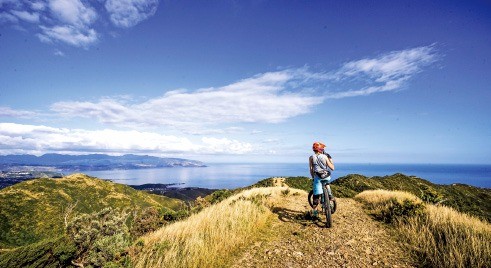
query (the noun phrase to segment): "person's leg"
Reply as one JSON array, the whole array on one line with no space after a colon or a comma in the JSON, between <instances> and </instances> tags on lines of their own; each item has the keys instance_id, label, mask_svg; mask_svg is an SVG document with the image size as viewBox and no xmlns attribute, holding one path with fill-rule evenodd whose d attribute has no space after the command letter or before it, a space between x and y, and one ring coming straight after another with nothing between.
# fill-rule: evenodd
<instances>
[{"instance_id":1,"label":"person's leg","mask_svg":"<svg viewBox=\"0 0 491 268\"><path fill-rule=\"evenodd\" d=\"M314 177L313 186L313 208L312 212L313 216L317 217L318 212L317 209L318 205L320 202L321 194L323 193L322 188L322 184L320 180L321 179L316 176Z\"/></svg>"},{"instance_id":2,"label":"person's leg","mask_svg":"<svg viewBox=\"0 0 491 268\"><path fill-rule=\"evenodd\" d=\"M321 195L313 195L313 209L316 209L318 205L320 202Z\"/></svg>"},{"instance_id":3,"label":"person's leg","mask_svg":"<svg viewBox=\"0 0 491 268\"><path fill-rule=\"evenodd\" d=\"M333 195L332 194L331 188L329 184L327 185L326 185L328 192L329 198L332 198Z\"/></svg>"}]
</instances>

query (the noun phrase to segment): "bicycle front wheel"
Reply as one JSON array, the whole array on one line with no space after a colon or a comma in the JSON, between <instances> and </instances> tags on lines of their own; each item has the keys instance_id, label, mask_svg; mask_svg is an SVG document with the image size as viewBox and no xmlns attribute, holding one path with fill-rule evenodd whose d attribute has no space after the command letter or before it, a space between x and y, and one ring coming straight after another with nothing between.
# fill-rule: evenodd
<instances>
[{"instance_id":1,"label":"bicycle front wheel","mask_svg":"<svg viewBox=\"0 0 491 268\"><path fill-rule=\"evenodd\" d=\"M324 191L323 196L324 194L323 206L326 217L326 226L327 228L331 228L332 226L332 213L331 208L330 201L327 189L325 186L323 189Z\"/></svg>"}]
</instances>

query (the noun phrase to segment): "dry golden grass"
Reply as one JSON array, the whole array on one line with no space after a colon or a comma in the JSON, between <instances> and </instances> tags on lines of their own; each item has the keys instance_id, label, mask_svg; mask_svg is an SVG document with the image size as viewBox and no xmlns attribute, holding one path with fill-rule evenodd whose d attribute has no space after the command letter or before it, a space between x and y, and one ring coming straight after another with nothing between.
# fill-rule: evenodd
<instances>
[{"instance_id":1,"label":"dry golden grass","mask_svg":"<svg viewBox=\"0 0 491 268\"><path fill-rule=\"evenodd\" d=\"M426 208L427 213L419 217L411 218L407 224L401 224L399 228L406 239L410 244L415 245L415 250L428 261L428 265L442 267L491 267L491 225L478 219L456 211L447 207L430 205Z\"/></svg>"},{"instance_id":2,"label":"dry golden grass","mask_svg":"<svg viewBox=\"0 0 491 268\"><path fill-rule=\"evenodd\" d=\"M471 216L456 211L448 207L431 205L427 204L424 208L424 213L420 213L410 217L406 217L404 221L396 221L397 229L405 240L420 259L422 266L437 267L491 267L491 225ZM363 192L356 196L356 199L365 203L372 213L376 214L388 209L388 201L396 199L399 202L406 200L417 203L422 203L419 199L413 195L402 192L393 192L377 190Z\"/></svg>"},{"instance_id":3,"label":"dry golden grass","mask_svg":"<svg viewBox=\"0 0 491 268\"><path fill-rule=\"evenodd\" d=\"M361 200L365 203L374 207L379 205L384 204L389 200L393 198L400 202L407 200L418 204L423 202L419 198L412 194L407 192L399 191L377 190L371 190L369 191L365 191L360 193L356 195L355 199Z\"/></svg>"},{"instance_id":4,"label":"dry golden grass","mask_svg":"<svg viewBox=\"0 0 491 268\"><path fill-rule=\"evenodd\" d=\"M273 204L281 199L281 192L287 188L274 187L270 188L257 188L242 192L204 210L183 221L166 226L144 237L133 246L132 259L135 267L222 267L227 265L239 248L252 242L257 235L268 226L269 221L273 215L268 208Z\"/></svg>"}]
</instances>

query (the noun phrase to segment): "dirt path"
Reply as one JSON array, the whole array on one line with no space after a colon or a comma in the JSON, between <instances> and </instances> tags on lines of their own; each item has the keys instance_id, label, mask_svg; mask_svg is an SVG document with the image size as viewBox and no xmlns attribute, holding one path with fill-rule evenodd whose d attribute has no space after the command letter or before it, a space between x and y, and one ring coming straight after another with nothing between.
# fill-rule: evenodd
<instances>
[{"instance_id":1,"label":"dirt path","mask_svg":"<svg viewBox=\"0 0 491 268\"><path fill-rule=\"evenodd\" d=\"M281 187L286 186L285 183L285 178L281 177L276 177L278 178L273 178L273 185L276 187Z\"/></svg>"},{"instance_id":2,"label":"dirt path","mask_svg":"<svg viewBox=\"0 0 491 268\"><path fill-rule=\"evenodd\" d=\"M373 220L361 210L361 205L352 199L346 199L338 198L338 210L333 216L333 228L324 228L324 222L306 220L303 216L309 209L306 199L306 194L294 196L290 195L285 202L279 204L273 209L278 216L273 224L271 233L262 241L257 242L246 250L233 267L330 267L412 267L410 258L382 224Z\"/></svg>"}]
</instances>

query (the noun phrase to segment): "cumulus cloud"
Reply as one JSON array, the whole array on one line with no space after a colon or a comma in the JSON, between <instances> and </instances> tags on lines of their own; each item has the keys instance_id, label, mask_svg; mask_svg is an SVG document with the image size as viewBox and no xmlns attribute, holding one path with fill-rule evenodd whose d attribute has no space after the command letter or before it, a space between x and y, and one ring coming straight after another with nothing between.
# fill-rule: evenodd
<instances>
[{"instance_id":1,"label":"cumulus cloud","mask_svg":"<svg viewBox=\"0 0 491 268\"><path fill-rule=\"evenodd\" d=\"M203 137L200 142L193 142L186 138L149 132L131 131L122 131L109 129L99 130L89 130L77 129L57 128L40 125L27 125L11 123L0 123L0 153L4 154L12 152L21 153L35 152L44 153L48 152L83 153L121 153L170 154L194 153L195 154L241 154L252 151L253 148L251 144L224 138Z\"/></svg>"},{"instance_id":2,"label":"cumulus cloud","mask_svg":"<svg viewBox=\"0 0 491 268\"><path fill-rule=\"evenodd\" d=\"M91 24L96 20L97 16L95 9L88 4L84 4L79 0L49 0L49 7L52 14L58 18L62 22L71 25L80 27L84 27Z\"/></svg>"},{"instance_id":3,"label":"cumulus cloud","mask_svg":"<svg viewBox=\"0 0 491 268\"><path fill-rule=\"evenodd\" d=\"M126 28L131 27L148 18L149 17L154 15L157 9L158 5L158 0L107 0L105 6L106 9L109 14L111 22L116 26Z\"/></svg>"},{"instance_id":4,"label":"cumulus cloud","mask_svg":"<svg viewBox=\"0 0 491 268\"><path fill-rule=\"evenodd\" d=\"M132 27L155 14L158 6L158 0L93 0L89 1L79 0L40 0L36 1L24 0L17 1L3 0L0 3L0 24L13 24L14 27L22 27L32 30L41 41L48 43L63 43L78 47L86 47L97 42L101 35L101 31L108 30L108 27L101 27L102 23L96 23L99 21L107 21L117 28L125 28ZM111 33L114 30L109 29Z\"/></svg>"}]
</instances>

